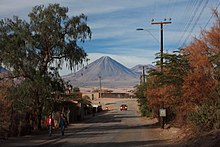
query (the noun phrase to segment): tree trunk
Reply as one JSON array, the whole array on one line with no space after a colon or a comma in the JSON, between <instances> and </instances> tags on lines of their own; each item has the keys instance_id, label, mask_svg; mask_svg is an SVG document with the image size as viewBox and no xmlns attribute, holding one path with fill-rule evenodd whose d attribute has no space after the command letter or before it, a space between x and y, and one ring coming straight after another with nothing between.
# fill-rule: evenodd
<instances>
[{"instance_id":1,"label":"tree trunk","mask_svg":"<svg viewBox=\"0 0 220 147\"><path fill-rule=\"evenodd\" d=\"M41 120L41 114L38 114L38 130L41 130L42 126L41 125L42 118Z\"/></svg>"},{"instance_id":2,"label":"tree trunk","mask_svg":"<svg viewBox=\"0 0 220 147\"><path fill-rule=\"evenodd\" d=\"M42 107L38 107L38 114L37 112L38 120L38 130L41 130L42 128L41 121L42 123Z\"/></svg>"}]
</instances>

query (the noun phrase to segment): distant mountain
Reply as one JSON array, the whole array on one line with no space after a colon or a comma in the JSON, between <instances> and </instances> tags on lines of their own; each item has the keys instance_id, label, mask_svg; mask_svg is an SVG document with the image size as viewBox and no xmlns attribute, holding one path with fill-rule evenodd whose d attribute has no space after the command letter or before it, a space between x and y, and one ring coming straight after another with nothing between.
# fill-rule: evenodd
<instances>
[{"instance_id":1,"label":"distant mountain","mask_svg":"<svg viewBox=\"0 0 220 147\"><path fill-rule=\"evenodd\" d=\"M118 62L107 56L104 56L91 63L82 69L75 73L64 76L63 75L63 79L66 81L70 81L70 83L74 86L92 86L99 87L100 85L100 77L101 79L101 85L104 87L128 87L137 85L139 82L139 75L135 73L131 70Z\"/></svg>"},{"instance_id":2,"label":"distant mountain","mask_svg":"<svg viewBox=\"0 0 220 147\"><path fill-rule=\"evenodd\" d=\"M155 66L154 66L150 64L145 65L139 64L135 66L130 69L135 73L139 75L143 74L143 65L145 69L144 68L146 74L149 70L154 69L155 69Z\"/></svg>"}]
</instances>

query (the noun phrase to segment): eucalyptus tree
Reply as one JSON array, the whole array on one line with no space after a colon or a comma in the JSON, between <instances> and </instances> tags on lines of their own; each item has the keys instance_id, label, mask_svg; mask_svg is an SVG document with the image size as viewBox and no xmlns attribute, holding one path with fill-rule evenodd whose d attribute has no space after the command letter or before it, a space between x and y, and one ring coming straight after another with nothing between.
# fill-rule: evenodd
<instances>
[{"instance_id":1,"label":"eucalyptus tree","mask_svg":"<svg viewBox=\"0 0 220 147\"><path fill-rule=\"evenodd\" d=\"M77 66L82 64L86 59L87 54L83 48L79 46L79 42L83 42L91 38L91 32L90 28L87 24L87 17L83 14L76 16L70 17L66 14L69 12L67 7L62 7L58 4L50 4L47 6L41 5L33 7L32 12L29 13L29 20L23 20L17 16L15 16L11 19L9 18L5 18L0 21L0 63L12 71L11 77L20 80L18 80L10 93L12 97L16 96L16 101L26 105L22 108L32 107L36 110L39 120L37 121L41 122L42 110L46 101L51 98L52 93L63 92L64 88L63 81L60 76L59 71L64 65L72 70ZM41 124L39 123L38 127L41 128Z\"/></svg>"}]
</instances>

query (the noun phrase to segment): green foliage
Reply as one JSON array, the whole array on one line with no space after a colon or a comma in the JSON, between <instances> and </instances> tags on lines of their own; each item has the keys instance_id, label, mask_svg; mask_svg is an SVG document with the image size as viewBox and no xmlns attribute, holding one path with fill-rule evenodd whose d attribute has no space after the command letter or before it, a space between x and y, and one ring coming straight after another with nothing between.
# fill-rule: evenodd
<instances>
[{"instance_id":1,"label":"green foliage","mask_svg":"<svg viewBox=\"0 0 220 147\"><path fill-rule=\"evenodd\" d=\"M141 83L143 84L137 85L136 84L135 89L134 93L136 96L137 97L145 97L145 91L147 87L147 84L145 83Z\"/></svg>"},{"instance_id":2,"label":"green foliage","mask_svg":"<svg viewBox=\"0 0 220 147\"><path fill-rule=\"evenodd\" d=\"M147 88L146 93L148 101L148 107L150 107L153 111L152 110L154 116L158 116L159 118L158 111L159 109L163 107L167 109L168 110L167 113L168 114L166 118L167 121L173 121L174 118L176 113L173 113L176 111L176 107L178 107L181 101L182 91L182 86L184 81L184 77L187 73L188 69L188 65L187 61L180 51L177 51L171 54L165 53L164 56L163 72L160 71L162 70L156 69L158 70L153 70L149 73L147 81Z\"/></svg>"},{"instance_id":3,"label":"green foliage","mask_svg":"<svg viewBox=\"0 0 220 147\"><path fill-rule=\"evenodd\" d=\"M215 103L213 105L215 106L215 110L214 111L216 112L214 112L216 116L216 120L214 124L214 128L219 128L220 130L220 85L218 82L218 84L214 86L213 90L210 95L210 99L211 98L215 100L211 100Z\"/></svg>"},{"instance_id":4,"label":"green foliage","mask_svg":"<svg viewBox=\"0 0 220 147\"><path fill-rule=\"evenodd\" d=\"M135 87L135 91L134 93L137 98L137 100L139 108L140 111L142 116L149 116L151 115L151 111L148 107L148 101L146 97L145 98L145 93L147 86L147 84L145 83L140 84L142 85L138 85Z\"/></svg>"},{"instance_id":5,"label":"green foliage","mask_svg":"<svg viewBox=\"0 0 220 147\"><path fill-rule=\"evenodd\" d=\"M169 53L164 54L164 60L165 58L164 67L165 68L163 76L166 76L162 79L164 79L165 84L175 84L175 86L181 85L179 86L181 86L184 80L184 76L188 73L189 69L189 65L187 60L184 55L181 54L180 51L176 51L175 54L167 54Z\"/></svg>"},{"instance_id":6,"label":"green foliage","mask_svg":"<svg viewBox=\"0 0 220 147\"><path fill-rule=\"evenodd\" d=\"M80 88L78 87L74 87L73 90L73 92L80 92Z\"/></svg>"},{"instance_id":7,"label":"green foliage","mask_svg":"<svg viewBox=\"0 0 220 147\"><path fill-rule=\"evenodd\" d=\"M219 105L217 106L213 106L209 104L204 104L203 106L198 108L199 109L194 112L193 112L188 116L189 118L199 130L204 130L219 129L220 127L220 109Z\"/></svg>"},{"instance_id":8,"label":"green foliage","mask_svg":"<svg viewBox=\"0 0 220 147\"><path fill-rule=\"evenodd\" d=\"M56 78L54 79L49 76L41 77L36 75L34 81L27 79L20 79L20 82L13 86L9 88L8 94L8 98L14 101L13 102L13 103L16 109L19 110L23 111L33 109L31 110L36 110L40 107L43 107L44 104L54 99L56 95L52 95L51 92L56 93L61 93L64 91L63 86L62 80L60 81Z\"/></svg>"},{"instance_id":9,"label":"green foliage","mask_svg":"<svg viewBox=\"0 0 220 147\"><path fill-rule=\"evenodd\" d=\"M12 19L7 18L0 21L0 57L3 64L13 70L17 76L22 76L30 78L38 71L43 74L50 70L50 72L55 72L60 69L65 61L67 68L73 69L76 65L81 64L86 57L86 54L82 47L77 46L77 40L84 42L86 38L91 38L91 32L90 28L86 25L87 17L82 14L78 16L70 18L67 15L68 9L64 7L60 7L59 4L51 4L47 7L42 6L44 5L34 7L32 11L29 15L30 19L30 23L18 18L17 16Z\"/></svg>"},{"instance_id":10,"label":"green foliage","mask_svg":"<svg viewBox=\"0 0 220 147\"><path fill-rule=\"evenodd\" d=\"M12 71L10 77L19 80L9 91L9 98L13 99L13 104L20 110L24 110L28 108L34 108L38 115L41 115L44 107L44 104L48 102L52 99L57 99L60 94L64 92L64 83L59 74L59 71L65 62L68 68L72 70L76 66L83 63L87 55L82 47L78 46L78 42L84 42L87 38L91 38L91 31L87 23L87 17L83 14L69 18L67 14L68 12L68 8L62 7L58 4L50 4L46 7L43 5L35 6L29 14L30 22L23 20L16 16L11 19L7 18L0 20L0 55L1 63L7 67Z\"/></svg>"},{"instance_id":11,"label":"green foliage","mask_svg":"<svg viewBox=\"0 0 220 147\"><path fill-rule=\"evenodd\" d=\"M137 100L139 105L137 106L139 106L139 110L140 110L142 116L147 116L148 117L152 115L152 111L148 108L148 103L147 98L138 98L138 100Z\"/></svg>"},{"instance_id":12,"label":"green foliage","mask_svg":"<svg viewBox=\"0 0 220 147\"><path fill-rule=\"evenodd\" d=\"M210 100L206 102L200 107L195 111L190 114L189 116L189 120L191 120L199 130L205 130L216 129L220 129L220 95L219 91L220 87L220 84L217 84L214 88L213 86L213 90L210 95L210 98L212 98L212 101Z\"/></svg>"}]
</instances>

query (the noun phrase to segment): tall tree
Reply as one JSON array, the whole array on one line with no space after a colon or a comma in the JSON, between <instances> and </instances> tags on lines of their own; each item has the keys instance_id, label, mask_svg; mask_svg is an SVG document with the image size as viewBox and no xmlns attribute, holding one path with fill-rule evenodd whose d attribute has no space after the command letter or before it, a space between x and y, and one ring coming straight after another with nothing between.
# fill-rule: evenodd
<instances>
[{"instance_id":1,"label":"tall tree","mask_svg":"<svg viewBox=\"0 0 220 147\"><path fill-rule=\"evenodd\" d=\"M87 23L87 17L83 14L69 18L67 14L68 12L68 8L62 7L58 4L50 4L46 7L43 5L35 6L29 14L30 21L28 22L16 16L11 19L7 18L0 20L0 62L5 66L12 70L12 77L16 78L17 77L22 78L20 81L21 84L27 84L28 90L21 95L31 99L30 103L36 107L40 123L41 121L42 111L44 103L50 96L51 92L63 90L63 82L58 72L64 64L71 70L76 66L82 64L87 55L83 48L78 45L78 42L84 42L86 39L91 38L91 31ZM17 99L22 98L17 92ZM41 124L39 123L39 129L41 128ZM16 91L20 91L17 89L13 89ZM24 91L26 89L21 87ZM18 86L14 87L18 88Z\"/></svg>"},{"instance_id":2,"label":"tall tree","mask_svg":"<svg viewBox=\"0 0 220 147\"><path fill-rule=\"evenodd\" d=\"M184 75L186 75L188 70L188 64L185 58L180 51L172 54L164 54L164 58L165 60L164 65L164 69L163 73L156 71L151 72L148 78L148 84L146 92L147 96L149 100L150 107L152 107L158 114L158 109L162 107L176 109L176 106L180 104L181 102L182 92L181 87L182 89L182 84L184 80Z\"/></svg>"},{"instance_id":3,"label":"tall tree","mask_svg":"<svg viewBox=\"0 0 220 147\"><path fill-rule=\"evenodd\" d=\"M184 95L184 99L188 106L188 109L191 105L191 109L194 109L196 105L197 106L201 106L207 98L208 98L211 91L216 82L213 78L213 65L210 61L209 57L210 53L210 51L205 41L201 39L195 39L188 47L184 49L184 54L186 54L190 65L190 69L187 75L185 78L183 86Z\"/></svg>"}]
</instances>

